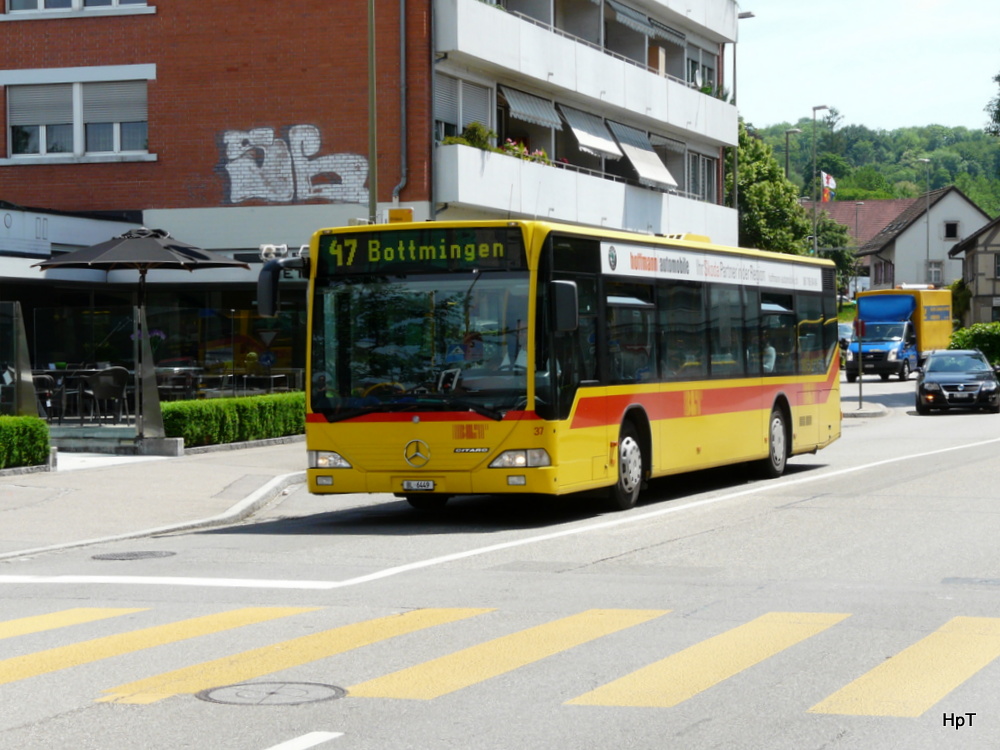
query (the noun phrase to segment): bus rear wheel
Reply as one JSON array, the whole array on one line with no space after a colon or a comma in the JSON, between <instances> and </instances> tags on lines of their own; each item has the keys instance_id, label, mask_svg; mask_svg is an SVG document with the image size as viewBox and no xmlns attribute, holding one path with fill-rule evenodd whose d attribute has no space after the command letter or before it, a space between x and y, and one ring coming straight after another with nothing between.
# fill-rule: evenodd
<instances>
[{"instance_id":1,"label":"bus rear wheel","mask_svg":"<svg viewBox=\"0 0 1000 750\"><path fill-rule=\"evenodd\" d=\"M784 412L776 406L770 414L768 425L768 457L760 462L761 473L768 478L777 478L783 474L787 463L788 453L788 434Z\"/></svg>"},{"instance_id":2,"label":"bus rear wheel","mask_svg":"<svg viewBox=\"0 0 1000 750\"><path fill-rule=\"evenodd\" d=\"M618 452L618 479L611 489L609 501L613 510L626 510L635 507L642 486L643 474L643 458L641 444L635 427L629 422L625 422L622 426L619 437Z\"/></svg>"}]
</instances>

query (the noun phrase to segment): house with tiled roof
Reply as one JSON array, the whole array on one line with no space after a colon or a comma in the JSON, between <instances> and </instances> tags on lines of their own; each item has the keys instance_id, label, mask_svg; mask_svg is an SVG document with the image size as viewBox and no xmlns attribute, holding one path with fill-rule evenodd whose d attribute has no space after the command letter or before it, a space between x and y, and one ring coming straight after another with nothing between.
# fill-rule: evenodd
<instances>
[{"instance_id":1,"label":"house with tiled roof","mask_svg":"<svg viewBox=\"0 0 1000 750\"><path fill-rule=\"evenodd\" d=\"M962 259L962 276L971 295L969 308L962 322L967 325L1000 321L1000 216L967 235L953 246L949 252L949 257Z\"/></svg>"},{"instance_id":2,"label":"house with tiled roof","mask_svg":"<svg viewBox=\"0 0 1000 750\"><path fill-rule=\"evenodd\" d=\"M846 228L855 246L859 248L870 240L892 221L915 202L917 198L903 199L855 201L834 201L817 203L817 212L826 214L835 222ZM810 217L812 216L812 201L802 201L802 206Z\"/></svg>"},{"instance_id":3,"label":"house with tiled roof","mask_svg":"<svg viewBox=\"0 0 1000 750\"><path fill-rule=\"evenodd\" d=\"M905 284L928 284L934 286L944 286L961 277L963 272L961 260L951 256L950 252L963 237L975 232L990 221L990 217L958 188L952 186L928 192L916 199L858 249L858 257L868 259L871 289L893 288Z\"/></svg>"}]
</instances>

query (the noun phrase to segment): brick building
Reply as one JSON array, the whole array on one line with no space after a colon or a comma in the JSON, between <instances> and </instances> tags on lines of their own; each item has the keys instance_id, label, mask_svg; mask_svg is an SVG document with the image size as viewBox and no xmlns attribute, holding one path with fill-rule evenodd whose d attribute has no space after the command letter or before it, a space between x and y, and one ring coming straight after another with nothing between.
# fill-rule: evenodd
<instances>
[{"instance_id":1,"label":"brick building","mask_svg":"<svg viewBox=\"0 0 1000 750\"><path fill-rule=\"evenodd\" d=\"M369 169L368 2L303 0L287 4L183 3L152 0L4 0L0 10L0 198L6 218L0 228L0 299L21 299L29 306L47 304L90 306L132 303L134 274L40 273L29 265L53 253L91 244L93 232L45 234L46 217L73 215L163 228L186 242L250 260L261 243L305 244L315 229L365 219L395 205L412 208L415 219L534 217L660 233L691 232L736 244L737 212L724 206L722 171L727 150L737 139L737 108L722 97L727 50L736 39L738 9L734 0L704 0L693 7L675 0L375 0L376 170ZM209 309L250 309L256 273L206 273L150 276L150 305ZM526 159L450 141L475 121L497 134L493 143L525 150Z\"/></svg>"}]
</instances>

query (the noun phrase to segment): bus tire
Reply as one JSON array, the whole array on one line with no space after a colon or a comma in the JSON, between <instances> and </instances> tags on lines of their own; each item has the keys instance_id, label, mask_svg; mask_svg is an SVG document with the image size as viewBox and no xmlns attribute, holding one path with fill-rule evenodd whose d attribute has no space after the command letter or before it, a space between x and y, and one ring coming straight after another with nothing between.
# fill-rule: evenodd
<instances>
[{"instance_id":1,"label":"bus tire","mask_svg":"<svg viewBox=\"0 0 1000 750\"><path fill-rule=\"evenodd\" d=\"M611 489L609 499L610 506L614 510L627 510L633 508L636 504L642 485L644 469L642 449L637 430L631 422L625 421L622 426L619 434L618 451L618 479Z\"/></svg>"},{"instance_id":2,"label":"bus tire","mask_svg":"<svg viewBox=\"0 0 1000 750\"><path fill-rule=\"evenodd\" d=\"M433 511L442 509L449 499L449 496L437 494L409 494L404 497L410 506L416 509L424 511Z\"/></svg>"},{"instance_id":3,"label":"bus tire","mask_svg":"<svg viewBox=\"0 0 1000 750\"><path fill-rule=\"evenodd\" d=\"M773 408L768 421L768 457L760 462L760 469L765 478L777 478L783 474L787 463L789 444L785 413L780 407Z\"/></svg>"}]
</instances>

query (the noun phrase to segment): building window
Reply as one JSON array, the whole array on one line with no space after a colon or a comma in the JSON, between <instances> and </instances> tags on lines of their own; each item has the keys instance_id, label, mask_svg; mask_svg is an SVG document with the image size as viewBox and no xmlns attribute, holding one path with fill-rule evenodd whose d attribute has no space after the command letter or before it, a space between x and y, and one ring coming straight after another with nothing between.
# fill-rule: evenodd
<instances>
[{"instance_id":1,"label":"building window","mask_svg":"<svg viewBox=\"0 0 1000 750\"><path fill-rule=\"evenodd\" d=\"M873 269L874 273L872 281L873 285L878 286L893 286L894 282L894 270L893 266L890 262L880 260L873 263Z\"/></svg>"},{"instance_id":2,"label":"building window","mask_svg":"<svg viewBox=\"0 0 1000 750\"><path fill-rule=\"evenodd\" d=\"M955 221L948 221L944 223L944 240L959 240L959 222Z\"/></svg>"},{"instance_id":3,"label":"building window","mask_svg":"<svg viewBox=\"0 0 1000 750\"><path fill-rule=\"evenodd\" d=\"M444 137L460 135L466 126L473 122L478 122L487 127L492 127L491 110L491 90L484 86L444 75L436 75L434 80L435 92L434 114L436 139L441 141Z\"/></svg>"},{"instance_id":4,"label":"building window","mask_svg":"<svg viewBox=\"0 0 1000 750\"><path fill-rule=\"evenodd\" d=\"M147 127L147 81L112 81L8 86L8 96L11 157L64 154L74 155L148 152Z\"/></svg>"},{"instance_id":5,"label":"building window","mask_svg":"<svg viewBox=\"0 0 1000 750\"><path fill-rule=\"evenodd\" d=\"M691 152L688 155L689 166L688 183L687 191L692 198L712 203L716 203L717 193L717 173L718 159Z\"/></svg>"},{"instance_id":6,"label":"building window","mask_svg":"<svg viewBox=\"0 0 1000 750\"><path fill-rule=\"evenodd\" d=\"M1000 278L1000 253L995 253L997 254L993 254L994 260L994 278Z\"/></svg>"},{"instance_id":7,"label":"building window","mask_svg":"<svg viewBox=\"0 0 1000 750\"><path fill-rule=\"evenodd\" d=\"M73 10L96 7L115 7L141 5L147 5L147 0L9 0L8 7L9 12L26 11Z\"/></svg>"},{"instance_id":8,"label":"building window","mask_svg":"<svg viewBox=\"0 0 1000 750\"><path fill-rule=\"evenodd\" d=\"M943 261L928 261L927 266L927 283L933 285L938 285L942 284L943 278Z\"/></svg>"},{"instance_id":9,"label":"building window","mask_svg":"<svg viewBox=\"0 0 1000 750\"><path fill-rule=\"evenodd\" d=\"M991 322L1000 322L1000 307L995 306L991 308Z\"/></svg>"}]
</instances>

